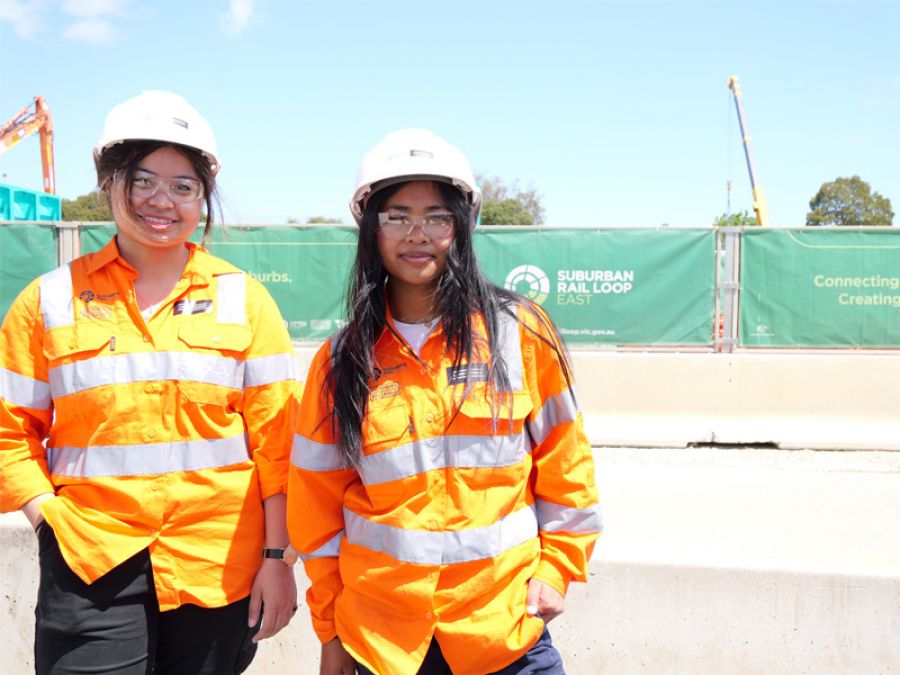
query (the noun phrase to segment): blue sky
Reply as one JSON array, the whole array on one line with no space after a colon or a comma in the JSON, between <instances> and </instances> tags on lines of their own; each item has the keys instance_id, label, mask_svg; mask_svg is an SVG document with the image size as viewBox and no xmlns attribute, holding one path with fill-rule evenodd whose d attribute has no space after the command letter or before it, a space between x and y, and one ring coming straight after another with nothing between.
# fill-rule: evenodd
<instances>
[{"instance_id":1,"label":"blue sky","mask_svg":"<svg viewBox=\"0 0 900 675\"><path fill-rule=\"evenodd\" d=\"M463 149L477 171L534 188L542 195L549 225L708 225L728 208L727 180L732 180L731 211L751 210L752 198L727 77L739 75L759 174L773 226L803 225L810 200L824 181L857 174L900 209L900 2L855 0L706 1L502 0L214 0L137 2L133 0L0 0L0 121L9 118L36 95L45 96L54 116L58 194L71 199L94 188L91 149L111 106L146 89L168 89L184 95L210 120L217 134L223 168L219 181L228 222L275 223L321 215L351 220L347 206L356 167L363 154L388 131L407 126L428 127ZM0 181L33 189L41 186L38 140L31 136L0 157Z\"/></svg>"}]
</instances>

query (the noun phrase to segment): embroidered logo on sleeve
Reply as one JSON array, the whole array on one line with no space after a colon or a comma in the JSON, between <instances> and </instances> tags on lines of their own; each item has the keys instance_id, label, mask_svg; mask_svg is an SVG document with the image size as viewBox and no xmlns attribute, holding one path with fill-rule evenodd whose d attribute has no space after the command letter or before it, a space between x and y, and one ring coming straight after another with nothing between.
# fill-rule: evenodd
<instances>
[{"instance_id":1,"label":"embroidered logo on sleeve","mask_svg":"<svg viewBox=\"0 0 900 675\"><path fill-rule=\"evenodd\" d=\"M448 367L447 371L448 385L464 384L467 380L470 382L483 382L488 380L488 365L485 363L472 363L463 365Z\"/></svg>"},{"instance_id":2,"label":"embroidered logo on sleeve","mask_svg":"<svg viewBox=\"0 0 900 675\"><path fill-rule=\"evenodd\" d=\"M211 299L194 300L194 301L185 299L175 302L173 311L174 315L186 314L191 315L206 313L210 312L213 304Z\"/></svg>"}]
</instances>

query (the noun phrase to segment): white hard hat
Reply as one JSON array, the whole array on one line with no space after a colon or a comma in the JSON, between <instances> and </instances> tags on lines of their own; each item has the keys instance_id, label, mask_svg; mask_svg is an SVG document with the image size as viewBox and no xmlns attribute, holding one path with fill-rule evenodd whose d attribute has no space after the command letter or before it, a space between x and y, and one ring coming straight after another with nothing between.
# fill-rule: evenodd
<instances>
[{"instance_id":1,"label":"white hard hat","mask_svg":"<svg viewBox=\"0 0 900 675\"><path fill-rule=\"evenodd\" d=\"M220 169L215 138L211 127L205 118L181 96L170 92L154 90L146 91L115 106L107 115L101 136L94 148L94 158L98 159L104 150L115 144L131 140L151 140L171 142L197 149L208 159L214 174Z\"/></svg>"},{"instance_id":2,"label":"white hard hat","mask_svg":"<svg viewBox=\"0 0 900 675\"><path fill-rule=\"evenodd\" d=\"M422 129L401 129L387 135L366 154L358 168L356 176L356 186L349 206L355 219L360 225L365 204L369 196L384 187L401 181L418 180L435 180L450 183L461 191L467 199L472 210L472 220L473 226L481 209L482 195L475 181L471 166L461 151L430 131Z\"/></svg>"}]
</instances>

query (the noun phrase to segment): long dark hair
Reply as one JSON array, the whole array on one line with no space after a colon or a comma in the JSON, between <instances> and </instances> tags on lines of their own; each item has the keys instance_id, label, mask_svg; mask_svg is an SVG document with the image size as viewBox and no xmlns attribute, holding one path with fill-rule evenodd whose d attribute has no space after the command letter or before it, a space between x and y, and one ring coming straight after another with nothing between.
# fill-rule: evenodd
<instances>
[{"instance_id":1,"label":"long dark hair","mask_svg":"<svg viewBox=\"0 0 900 675\"><path fill-rule=\"evenodd\" d=\"M129 140L106 148L95 162L98 188L107 196L112 206L113 191L119 189L124 197L123 204L127 214L132 218L136 217L130 197L130 190L137 168L141 161L154 152L162 148L171 147L188 160L202 183L205 203L206 221L203 236L204 242L210 233L215 217L215 208L219 204L214 173L208 159L198 150L194 148L169 142L149 140Z\"/></svg>"},{"instance_id":2,"label":"long dark hair","mask_svg":"<svg viewBox=\"0 0 900 675\"><path fill-rule=\"evenodd\" d=\"M332 427L336 432L338 448L348 466L358 466L362 447L362 422L367 410L369 383L374 371L374 345L386 326L386 296L384 288L388 276L381 259L378 246L378 214L387 200L406 183L398 183L382 189L371 196L365 207L360 225L356 256L346 302L347 323L333 339L332 367L326 379L326 395L330 401ZM446 256L446 267L438 282L436 293L446 348L454 366L470 362L478 346L479 337L472 328L473 314L480 313L484 321L489 359L488 384L494 406L494 424L503 399L511 395L508 370L497 341L500 320L503 313L516 319L516 306L522 306L546 327L553 339L549 341L538 332L534 332L553 346L562 364L566 379L570 379L568 356L551 321L529 301L514 293L489 282L479 268L473 245L473 213L464 195L456 188L446 182L434 181L448 209L454 214L456 223L454 239ZM470 391L467 381L463 397Z\"/></svg>"}]
</instances>

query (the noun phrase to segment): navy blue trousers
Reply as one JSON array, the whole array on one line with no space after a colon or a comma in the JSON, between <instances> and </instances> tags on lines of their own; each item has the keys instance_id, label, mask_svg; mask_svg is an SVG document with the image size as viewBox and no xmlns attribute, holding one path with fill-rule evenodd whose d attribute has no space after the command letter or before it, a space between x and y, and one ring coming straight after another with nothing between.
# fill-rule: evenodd
<instances>
[{"instance_id":1,"label":"navy blue trousers","mask_svg":"<svg viewBox=\"0 0 900 675\"><path fill-rule=\"evenodd\" d=\"M543 633L535 644L522 656L514 662L500 670L489 675L566 675L560 654L552 644L549 632L545 627ZM453 675L443 655L437 640L433 639L422 665L416 675ZM376 675L362 665L357 664L357 675Z\"/></svg>"}]
</instances>

